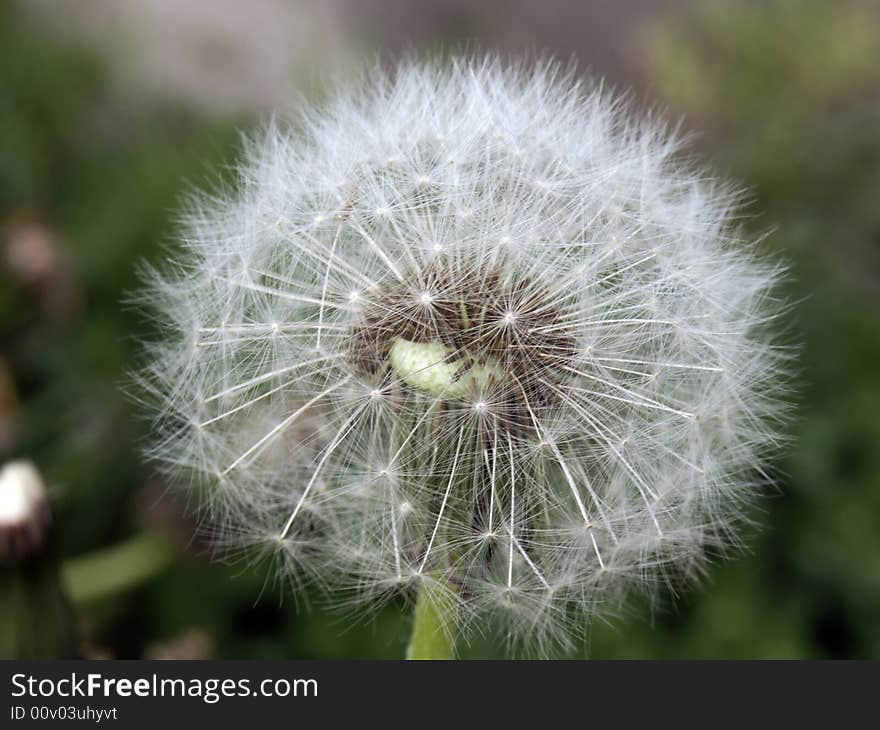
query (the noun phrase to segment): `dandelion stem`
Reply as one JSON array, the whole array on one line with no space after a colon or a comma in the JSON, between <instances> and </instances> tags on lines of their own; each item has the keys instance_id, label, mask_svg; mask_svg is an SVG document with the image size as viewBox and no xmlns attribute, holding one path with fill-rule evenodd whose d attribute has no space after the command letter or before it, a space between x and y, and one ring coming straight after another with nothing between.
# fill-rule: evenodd
<instances>
[{"instance_id":1,"label":"dandelion stem","mask_svg":"<svg viewBox=\"0 0 880 730\"><path fill-rule=\"evenodd\" d=\"M425 581L420 590L415 609L412 631L406 657L410 660L449 660L454 658L454 642L455 608L457 597L455 589L448 582L432 581Z\"/></svg>"}]
</instances>

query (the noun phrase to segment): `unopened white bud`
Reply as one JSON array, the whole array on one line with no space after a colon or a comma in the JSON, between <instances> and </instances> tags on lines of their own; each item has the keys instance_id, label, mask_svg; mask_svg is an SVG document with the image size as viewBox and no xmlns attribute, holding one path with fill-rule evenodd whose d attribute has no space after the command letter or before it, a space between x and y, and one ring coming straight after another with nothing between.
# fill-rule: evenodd
<instances>
[{"instance_id":1,"label":"unopened white bud","mask_svg":"<svg viewBox=\"0 0 880 730\"><path fill-rule=\"evenodd\" d=\"M49 518L47 494L41 478L33 464L27 461L16 461L5 464L0 472L0 558L11 550L19 554L28 553L43 541Z\"/></svg>"}]
</instances>

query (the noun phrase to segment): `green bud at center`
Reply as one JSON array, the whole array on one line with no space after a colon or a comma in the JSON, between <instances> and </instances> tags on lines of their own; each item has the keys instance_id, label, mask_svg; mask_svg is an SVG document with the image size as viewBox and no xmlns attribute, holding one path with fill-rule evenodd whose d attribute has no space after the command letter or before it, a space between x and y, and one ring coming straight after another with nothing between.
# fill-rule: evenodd
<instances>
[{"instance_id":1,"label":"green bud at center","mask_svg":"<svg viewBox=\"0 0 880 730\"><path fill-rule=\"evenodd\" d=\"M472 387L486 386L492 378L501 380L501 369L497 361L490 358L485 364L475 363L469 355L456 359L448 359L453 350L439 342L414 342L396 337L390 350L389 357L392 367L397 375L412 387L440 398L456 399L465 397Z\"/></svg>"}]
</instances>

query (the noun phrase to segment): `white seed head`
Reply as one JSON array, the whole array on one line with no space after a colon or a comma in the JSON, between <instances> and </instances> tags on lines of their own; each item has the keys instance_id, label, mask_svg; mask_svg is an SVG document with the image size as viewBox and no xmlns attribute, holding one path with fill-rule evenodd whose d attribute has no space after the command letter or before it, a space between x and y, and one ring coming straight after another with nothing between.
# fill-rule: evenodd
<instances>
[{"instance_id":1,"label":"white seed head","mask_svg":"<svg viewBox=\"0 0 880 730\"><path fill-rule=\"evenodd\" d=\"M195 202L172 273L153 276L148 293L166 336L152 347L145 380L159 404L153 454L201 489L205 519L228 544L278 550L285 576L316 581L370 601L414 589L427 578L455 588L464 630L497 621L512 639L569 640L595 612L614 609L628 588L693 575L710 552L731 544L744 507L766 479L763 467L778 441L784 358L767 329L782 308L772 292L781 270L757 258L731 220L738 196L680 160L680 142L656 119L637 119L625 104L550 63L510 68L495 60L458 59L441 66L405 61L391 76L377 71L286 128L277 122L247 146L238 191Z\"/></svg>"}]
</instances>

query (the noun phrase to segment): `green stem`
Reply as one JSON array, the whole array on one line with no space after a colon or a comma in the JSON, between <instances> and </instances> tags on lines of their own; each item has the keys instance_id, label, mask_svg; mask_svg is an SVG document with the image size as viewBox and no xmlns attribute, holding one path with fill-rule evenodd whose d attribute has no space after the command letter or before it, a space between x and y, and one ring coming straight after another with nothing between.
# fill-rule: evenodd
<instances>
[{"instance_id":1,"label":"green stem","mask_svg":"<svg viewBox=\"0 0 880 730\"><path fill-rule=\"evenodd\" d=\"M53 547L47 546L41 553L22 560L0 560L0 659L67 659L75 657L77 641L76 622L68 599L61 587L57 558Z\"/></svg>"},{"instance_id":2,"label":"green stem","mask_svg":"<svg viewBox=\"0 0 880 730\"><path fill-rule=\"evenodd\" d=\"M415 660L448 660L454 658L454 635L456 598L451 587L437 582L426 581L421 587L415 608L413 626L406 659Z\"/></svg>"}]
</instances>

